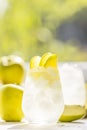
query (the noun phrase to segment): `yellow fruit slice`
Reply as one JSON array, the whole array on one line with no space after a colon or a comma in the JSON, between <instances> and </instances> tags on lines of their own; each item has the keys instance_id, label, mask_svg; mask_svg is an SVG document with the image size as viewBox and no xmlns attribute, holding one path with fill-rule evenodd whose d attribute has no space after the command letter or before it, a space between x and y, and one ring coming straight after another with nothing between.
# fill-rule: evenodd
<instances>
[{"instance_id":1,"label":"yellow fruit slice","mask_svg":"<svg viewBox=\"0 0 87 130\"><path fill-rule=\"evenodd\" d=\"M85 84L86 92L86 100L85 107L87 111L87 83ZM86 113L86 115L87 115L87 114Z\"/></svg>"},{"instance_id":2,"label":"yellow fruit slice","mask_svg":"<svg viewBox=\"0 0 87 130\"><path fill-rule=\"evenodd\" d=\"M70 122L81 118L85 116L86 115L86 111L85 107L82 107L78 105L66 105L64 109L64 111L62 115L59 120L62 122Z\"/></svg>"},{"instance_id":3,"label":"yellow fruit slice","mask_svg":"<svg viewBox=\"0 0 87 130\"><path fill-rule=\"evenodd\" d=\"M40 61L39 66L47 68L48 67L58 68L57 67L57 55L49 52L47 53L45 53L42 57Z\"/></svg>"},{"instance_id":4,"label":"yellow fruit slice","mask_svg":"<svg viewBox=\"0 0 87 130\"><path fill-rule=\"evenodd\" d=\"M52 68L48 68L46 69L43 67L40 67L36 68L31 69L30 73L29 71L30 76L31 76L36 79L40 78L41 77L44 79L49 80L49 83L53 83L54 81L59 80L59 75L57 69Z\"/></svg>"},{"instance_id":5,"label":"yellow fruit slice","mask_svg":"<svg viewBox=\"0 0 87 130\"><path fill-rule=\"evenodd\" d=\"M30 61L30 68L32 69L33 68L37 68L39 65L41 58L40 56L34 56Z\"/></svg>"}]
</instances>

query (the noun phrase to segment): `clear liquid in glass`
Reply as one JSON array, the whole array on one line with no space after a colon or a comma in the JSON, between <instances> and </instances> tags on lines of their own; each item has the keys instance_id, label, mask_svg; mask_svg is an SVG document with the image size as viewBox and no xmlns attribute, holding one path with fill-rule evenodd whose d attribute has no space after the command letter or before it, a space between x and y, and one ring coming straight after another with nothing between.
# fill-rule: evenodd
<instances>
[{"instance_id":1,"label":"clear liquid in glass","mask_svg":"<svg viewBox=\"0 0 87 130\"><path fill-rule=\"evenodd\" d=\"M23 111L27 120L32 123L56 123L59 119L61 115L63 112L64 108L64 104L62 90L60 82L58 70L53 68L46 68L48 69L42 68L36 68L38 69L33 69L29 70L29 72L26 80L24 93L23 98L23 104L22 102Z\"/></svg>"}]
</instances>

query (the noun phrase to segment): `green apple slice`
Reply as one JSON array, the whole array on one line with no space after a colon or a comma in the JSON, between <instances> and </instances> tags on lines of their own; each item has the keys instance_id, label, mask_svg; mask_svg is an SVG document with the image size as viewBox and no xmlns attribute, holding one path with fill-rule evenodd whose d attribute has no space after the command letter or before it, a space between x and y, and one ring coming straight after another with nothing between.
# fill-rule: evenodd
<instances>
[{"instance_id":1,"label":"green apple slice","mask_svg":"<svg viewBox=\"0 0 87 130\"><path fill-rule=\"evenodd\" d=\"M2 119L9 122L14 122L21 121L23 119L24 115L22 109L22 100L23 92L23 88L18 86L19 85L12 84L8 84L6 85L2 85L0 88L0 113L1 119Z\"/></svg>"},{"instance_id":2,"label":"green apple slice","mask_svg":"<svg viewBox=\"0 0 87 130\"><path fill-rule=\"evenodd\" d=\"M62 115L59 120L59 121L64 122L70 122L81 118L85 116L86 115L86 111L85 107L83 107L79 105L65 105L64 111Z\"/></svg>"},{"instance_id":3,"label":"green apple slice","mask_svg":"<svg viewBox=\"0 0 87 130\"><path fill-rule=\"evenodd\" d=\"M23 80L24 82L25 76L25 66L24 68L25 64L24 61L21 57L13 55L8 55L10 56L4 56L0 58L0 79L3 84L10 84L8 83L12 84L10 83L15 84L19 84L17 85L22 84Z\"/></svg>"}]
</instances>

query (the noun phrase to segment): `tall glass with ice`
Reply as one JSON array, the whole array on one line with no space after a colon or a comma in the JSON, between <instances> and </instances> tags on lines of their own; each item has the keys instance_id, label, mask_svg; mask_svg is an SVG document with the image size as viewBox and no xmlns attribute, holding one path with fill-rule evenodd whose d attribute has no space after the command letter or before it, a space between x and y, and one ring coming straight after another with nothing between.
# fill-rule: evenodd
<instances>
[{"instance_id":1,"label":"tall glass with ice","mask_svg":"<svg viewBox=\"0 0 87 130\"><path fill-rule=\"evenodd\" d=\"M48 65L50 67L39 67L33 68L29 70L25 85L25 88L23 98L23 102L22 107L23 105L23 111L27 120L32 123L56 123L60 117L63 111L64 107L64 105L62 91L59 76L58 70L57 69L53 67Z\"/></svg>"},{"instance_id":2,"label":"tall glass with ice","mask_svg":"<svg viewBox=\"0 0 87 130\"><path fill-rule=\"evenodd\" d=\"M64 112L60 120L63 121L71 121L82 118L86 113L85 106L86 99L86 95L85 84L83 75L82 71L77 64L71 65L73 64L65 64L61 67L60 68L60 77L63 91L64 101L65 107Z\"/></svg>"}]
</instances>

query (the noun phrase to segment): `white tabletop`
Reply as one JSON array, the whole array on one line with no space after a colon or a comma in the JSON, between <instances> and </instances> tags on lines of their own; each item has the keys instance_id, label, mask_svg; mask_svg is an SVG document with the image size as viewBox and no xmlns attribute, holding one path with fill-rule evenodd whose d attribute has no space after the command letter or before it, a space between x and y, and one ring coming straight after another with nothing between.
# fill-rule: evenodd
<instances>
[{"instance_id":1,"label":"white tabletop","mask_svg":"<svg viewBox=\"0 0 87 130\"><path fill-rule=\"evenodd\" d=\"M87 130L87 119L82 119L84 120L80 120L70 123L60 123L54 124L44 125L30 124L29 123L24 121L22 122L14 122L16 123L10 122L0 122L0 130Z\"/></svg>"}]
</instances>

